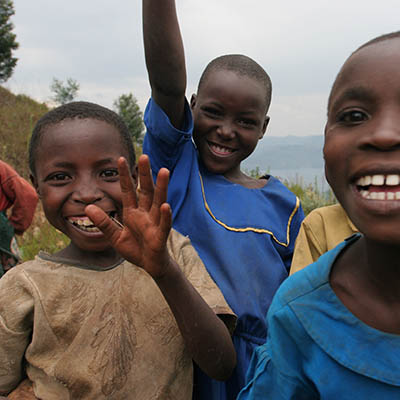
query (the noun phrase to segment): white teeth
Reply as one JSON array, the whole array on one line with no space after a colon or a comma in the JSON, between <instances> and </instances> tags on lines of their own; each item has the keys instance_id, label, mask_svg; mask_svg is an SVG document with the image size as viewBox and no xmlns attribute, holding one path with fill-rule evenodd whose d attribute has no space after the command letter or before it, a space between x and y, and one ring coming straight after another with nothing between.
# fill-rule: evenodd
<instances>
[{"instance_id":1,"label":"white teeth","mask_svg":"<svg viewBox=\"0 0 400 400\"><path fill-rule=\"evenodd\" d=\"M384 184L385 180L385 176L383 175L373 175L372 178L372 185L379 186L385 185Z\"/></svg>"},{"instance_id":2,"label":"white teeth","mask_svg":"<svg viewBox=\"0 0 400 400\"><path fill-rule=\"evenodd\" d=\"M400 181L400 179L399 175L387 175L386 178L386 185L390 186L394 186L399 185Z\"/></svg>"},{"instance_id":3,"label":"white teeth","mask_svg":"<svg viewBox=\"0 0 400 400\"><path fill-rule=\"evenodd\" d=\"M395 186L400 184L400 175L395 174L391 174L386 176L385 178L385 175L377 174L379 175L367 175L359 178L356 182L357 185L362 186L374 185L375 186L381 186L385 184L389 186Z\"/></svg>"},{"instance_id":4,"label":"white teeth","mask_svg":"<svg viewBox=\"0 0 400 400\"><path fill-rule=\"evenodd\" d=\"M388 192L384 190L380 191L370 191L370 187L371 185L376 187L385 186L383 185L392 187L400 185L400 174L390 174L386 175L380 174L375 175L366 175L361 177L356 180L356 185L360 187L360 194L363 198L367 199L378 200L400 200L400 192L396 191Z\"/></svg>"},{"instance_id":5,"label":"white teeth","mask_svg":"<svg viewBox=\"0 0 400 400\"><path fill-rule=\"evenodd\" d=\"M356 184L356 185L361 186L366 186L365 181L365 177L361 177L357 179Z\"/></svg>"},{"instance_id":6,"label":"white teeth","mask_svg":"<svg viewBox=\"0 0 400 400\"><path fill-rule=\"evenodd\" d=\"M395 193L393 192L387 192L387 200L394 200L395 198Z\"/></svg>"},{"instance_id":7,"label":"white teeth","mask_svg":"<svg viewBox=\"0 0 400 400\"><path fill-rule=\"evenodd\" d=\"M229 154L232 153L232 150L227 148L218 146L216 145L212 145L212 147L216 152L221 153Z\"/></svg>"},{"instance_id":8,"label":"white teeth","mask_svg":"<svg viewBox=\"0 0 400 400\"><path fill-rule=\"evenodd\" d=\"M361 190L363 191L360 191L360 195L364 198L368 200L400 200L400 192L370 192L365 190Z\"/></svg>"},{"instance_id":9,"label":"white teeth","mask_svg":"<svg viewBox=\"0 0 400 400\"><path fill-rule=\"evenodd\" d=\"M99 230L93 223L90 219L86 217L81 217L83 218L72 218L68 219L70 223L71 223L75 226L84 231L91 232L99 232Z\"/></svg>"},{"instance_id":10,"label":"white teeth","mask_svg":"<svg viewBox=\"0 0 400 400\"><path fill-rule=\"evenodd\" d=\"M386 195L385 192L377 192L377 199L380 200L384 200L386 199Z\"/></svg>"},{"instance_id":11,"label":"white teeth","mask_svg":"<svg viewBox=\"0 0 400 400\"><path fill-rule=\"evenodd\" d=\"M374 200L378 200L378 193L376 192L372 192L370 193L369 194L369 198Z\"/></svg>"}]
</instances>

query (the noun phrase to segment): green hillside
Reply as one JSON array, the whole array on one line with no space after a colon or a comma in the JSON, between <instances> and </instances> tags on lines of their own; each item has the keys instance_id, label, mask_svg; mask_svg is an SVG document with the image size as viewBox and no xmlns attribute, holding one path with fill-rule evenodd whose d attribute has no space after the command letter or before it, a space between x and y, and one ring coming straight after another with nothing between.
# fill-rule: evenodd
<instances>
[{"instance_id":1,"label":"green hillside","mask_svg":"<svg viewBox=\"0 0 400 400\"><path fill-rule=\"evenodd\" d=\"M48 107L44 103L39 103L25 95L15 95L0 85L0 159L8 163L16 169L19 173L27 179L29 175L28 162L28 154L27 152L29 139L33 128L38 119L48 111Z\"/></svg>"},{"instance_id":2,"label":"green hillside","mask_svg":"<svg viewBox=\"0 0 400 400\"><path fill-rule=\"evenodd\" d=\"M45 104L39 103L25 95L15 95L0 85L0 159L10 164L20 174L24 177L29 180L28 155L28 145L32 129L39 118L47 112L48 108ZM39 204L31 227L26 231L22 237L17 238L19 244L22 251L23 260L31 259L41 250L52 253L65 246L68 242L67 238L48 223Z\"/></svg>"}]
</instances>

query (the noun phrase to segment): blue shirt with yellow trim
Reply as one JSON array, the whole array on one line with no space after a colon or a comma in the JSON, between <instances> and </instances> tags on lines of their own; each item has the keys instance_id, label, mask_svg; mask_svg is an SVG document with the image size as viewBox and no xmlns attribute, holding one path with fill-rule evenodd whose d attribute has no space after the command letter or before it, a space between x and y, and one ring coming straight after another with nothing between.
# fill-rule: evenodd
<instances>
[{"instance_id":1,"label":"blue shirt with yellow trim","mask_svg":"<svg viewBox=\"0 0 400 400\"><path fill-rule=\"evenodd\" d=\"M245 382L246 372L254 347L265 342L267 330L265 317L275 291L288 275L296 237L304 216L297 197L291 192L276 178L270 177L266 186L260 189L249 189L237 184L233 184L222 176L210 173L201 165L192 138L193 123L190 109L186 103L185 122L182 132L173 127L165 114L154 101L150 100L145 112L145 122L147 129L142 152L149 155L154 176L162 166L171 170L168 201L172 207L174 228L182 234L188 236L204 263L208 271L221 290L225 298L238 317L238 322L233 339L237 353L238 365L232 378L225 384L197 376L198 385L195 386L196 398L213 399L234 399Z\"/></svg>"},{"instance_id":2,"label":"blue shirt with yellow trim","mask_svg":"<svg viewBox=\"0 0 400 400\"><path fill-rule=\"evenodd\" d=\"M329 281L329 276L333 263L342 250L359 238L360 234L355 234L332 250L324 254L315 263L296 273L284 282L276 294L268 314L269 333L266 344L257 348L251 363L248 376L249 383L239 396L237 400L287 400L291 399L302 400L358 400L373 399L400 400L400 335L386 333L368 326L353 315L342 303L331 288Z\"/></svg>"}]
</instances>

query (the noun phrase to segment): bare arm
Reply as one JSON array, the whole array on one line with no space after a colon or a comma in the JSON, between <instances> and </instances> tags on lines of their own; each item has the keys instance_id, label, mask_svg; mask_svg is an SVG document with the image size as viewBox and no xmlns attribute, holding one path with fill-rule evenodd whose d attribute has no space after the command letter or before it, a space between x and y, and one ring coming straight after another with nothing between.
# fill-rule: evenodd
<instances>
[{"instance_id":1,"label":"bare arm","mask_svg":"<svg viewBox=\"0 0 400 400\"><path fill-rule=\"evenodd\" d=\"M184 103L186 87L186 70L183 44L176 13L175 4L175 0L143 0L143 32L146 64L152 91L152 97L168 116L173 126L179 129L183 123L184 109Z\"/></svg>"},{"instance_id":2,"label":"bare arm","mask_svg":"<svg viewBox=\"0 0 400 400\"><path fill-rule=\"evenodd\" d=\"M126 160L121 159L119 163L121 186L123 197L123 216L124 226L122 230L100 209L93 205L86 207L86 212L89 217L109 239L114 248L126 259L145 270L151 275L163 294L176 320L187 347L193 359L206 374L215 379L223 380L229 377L236 363L235 352L229 332L225 325L215 314L187 279L181 269L169 254L166 244L171 227L171 210L167 203L168 171L164 168L159 171L156 188L153 184L148 156L142 155L139 160L140 193L137 200L134 185L131 178Z\"/></svg>"}]
</instances>

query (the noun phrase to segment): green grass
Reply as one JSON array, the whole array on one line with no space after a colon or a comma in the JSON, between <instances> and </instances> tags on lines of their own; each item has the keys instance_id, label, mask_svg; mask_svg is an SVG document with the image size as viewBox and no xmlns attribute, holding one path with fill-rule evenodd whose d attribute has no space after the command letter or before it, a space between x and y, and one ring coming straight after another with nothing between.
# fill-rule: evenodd
<instances>
[{"instance_id":1,"label":"green grass","mask_svg":"<svg viewBox=\"0 0 400 400\"><path fill-rule=\"evenodd\" d=\"M28 144L32 130L37 120L47 112L48 108L45 104L37 102L25 95L14 95L6 89L0 86L0 159L8 163L23 177L29 178L28 157Z\"/></svg>"},{"instance_id":2,"label":"green grass","mask_svg":"<svg viewBox=\"0 0 400 400\"><path fill-rule=\"evenodd\" d=\"M51 254L52 254L66 247L70 242L69 238L49 224L44 215L43 211L39 210L36 214L33 222L30 228L25 232L23 236L18 238L18 241L22 256L23 261L32 260L41 250Z\"/></svg>"}]
</instances>

